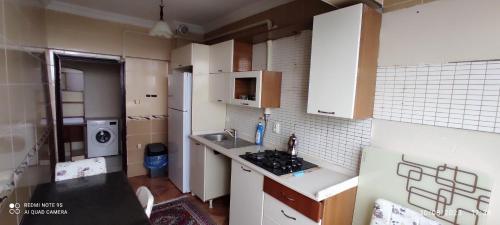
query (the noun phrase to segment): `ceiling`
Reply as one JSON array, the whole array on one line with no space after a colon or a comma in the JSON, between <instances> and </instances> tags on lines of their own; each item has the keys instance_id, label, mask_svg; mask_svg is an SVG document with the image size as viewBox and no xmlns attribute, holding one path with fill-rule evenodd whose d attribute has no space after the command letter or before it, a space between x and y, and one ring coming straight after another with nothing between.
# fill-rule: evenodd
<instances>
[{"instance_id":1,"label":"ceiling","mask_svg":"<svg viewBox=\"0 0 500 225\"><path fill-rule=\"evenodd\" d=\"M235 22L229 20L240 19L250 15L241 15L244 17L239 18L234 14L245 14L245 12L258 11L253 13L257 13L291 1L292 0L188 0L164 0L166 7L166 17L170 23L184 23L189 25L195 30L199 32L204 32L226 24L223 23ZM115 16L122 16L134 20L147 26L155 21L159 19L159 8L160 0L45 0L47 8L60 11L75 12L81 12L86 10L102 17L107 12L109 17ZM232 16L226 20L222 19L227 16Z\"/></svg>"}]
</instances>

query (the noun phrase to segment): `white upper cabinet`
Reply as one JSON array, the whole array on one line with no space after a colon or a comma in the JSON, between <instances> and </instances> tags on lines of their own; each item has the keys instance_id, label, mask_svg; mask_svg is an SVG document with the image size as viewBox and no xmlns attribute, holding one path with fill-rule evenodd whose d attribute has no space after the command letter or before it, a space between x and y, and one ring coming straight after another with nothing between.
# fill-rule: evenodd
<instances>
[{"instance_id":1,"label":"white upper cabinet","mask_svg":"<svg viewBox=\"0 0 500 225\"><path fill-rule=\"evenodd\" d=\"M210 46L210 56L209 71L211 74L216 73L229 72L233 72L234 45L234 40L230 40L216 44Z\"/></svg>"},{"instance_id":2,"label":"white upper cabinet","mask_svg":"<svg viewBox=\"0 0 500 225\"><path fill-rule=\"evenodd\" d=\"M209 51L210 58L209 69L209 73L214 74L218 73L250 71L252 66L252 44L240 41L230 40L227 41L211 45Z\"/></svg>"},{"instance_id":3,"label":"white upper cabinet","mask_svg":"<svg viewBox=\"0 0 500 225\"><path fill-rule=\"evenodd\" d=\"M172 50L171 55L171 65L173 69L177 69L192 66L193 75L204 74L209 72L209 46L200 44L191 43L181 47Z\"/></svg>"},{"instance_id":4,"label":"white upper cabinet","mask_svg":"<svg viewBox=\"0 0 500 225\"><path fill-rule=\"evenodd\" d=\"M188 45L178 48L174 49L171 54L171 64L174 69L180 68L193 65L192 64L192 44L188 44Z\"/></svg>"},{"instance_id":5,"label":"white upper cabinet","mask_svg":"<svg viewBox=\"0 0 500 225\"><path fill-rule=\"evenodd\" d=\"M353 119L360 119L372 117L373 111L373 104L375 92L375 86L381 14L362 3L345 8L336 10L323 14L314 17L309 88L307 113Z\"/></svg>"},{"instance_id":6,"label":"white upper cabinet","mask_svg":"<svg viewBox=\"0 0 500 225\"><path fill-rule=\"evenodd\" d=\"M227 103L229 102L230 88L229 79L230 73L219 73L217 74L211 74L209 78L209 82L210 100L214 102Z\"/></svg>"}]
</instances>

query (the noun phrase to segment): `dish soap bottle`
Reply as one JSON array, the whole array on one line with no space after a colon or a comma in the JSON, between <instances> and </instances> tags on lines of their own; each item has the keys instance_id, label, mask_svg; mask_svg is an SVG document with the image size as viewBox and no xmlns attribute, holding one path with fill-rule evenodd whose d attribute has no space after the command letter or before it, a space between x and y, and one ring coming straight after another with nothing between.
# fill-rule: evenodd
<instances>
[{"instance_id":1,"label":"dish soap bottle","mask_svg":"<svg viewBox=\"0 0 500 225\"><path fill-rule=\"evenodd\" d=\"M259 122L257 126L256 133L255 143L258 145L262 145L263 140L264 128L264 124L263 126L262 122Z\"/></svg>"}]
</instances>

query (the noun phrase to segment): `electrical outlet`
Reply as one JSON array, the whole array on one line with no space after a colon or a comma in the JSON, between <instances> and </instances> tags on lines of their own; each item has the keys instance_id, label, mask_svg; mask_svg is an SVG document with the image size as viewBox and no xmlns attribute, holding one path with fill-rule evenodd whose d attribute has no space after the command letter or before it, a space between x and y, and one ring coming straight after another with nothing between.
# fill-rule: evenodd
<instances>
[{"instance_id":1,"label":"electrical outlet","mask_svg":"<svg viewBox=\"0 0 500 225\"><path fill-rule=\"evenodd\" d=\"M275 121L273 128L273 132L277 134L280 134L280 123L276 122Z\"/></svg>"}]
</instances>

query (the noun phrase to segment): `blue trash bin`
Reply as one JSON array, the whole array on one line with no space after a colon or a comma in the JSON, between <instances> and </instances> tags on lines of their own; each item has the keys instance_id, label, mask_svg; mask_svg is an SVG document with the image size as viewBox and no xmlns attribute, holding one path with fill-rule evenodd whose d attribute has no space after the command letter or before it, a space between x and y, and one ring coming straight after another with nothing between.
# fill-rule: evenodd
<instances>
[{"instance_id":1,"label":"blue trash bin","mask_svg":"<svg viewBox=\"0 0 500 225\"><path fill-rule=\"evenodd\" d=\"M151 177L157 177L166 176L167 172L168 157L167 150L166 146L160 143L155 143L151 144L147 144L145 154L144 161L144 165L148 170L148 176Z\"/></svg>"}]
</instances>

